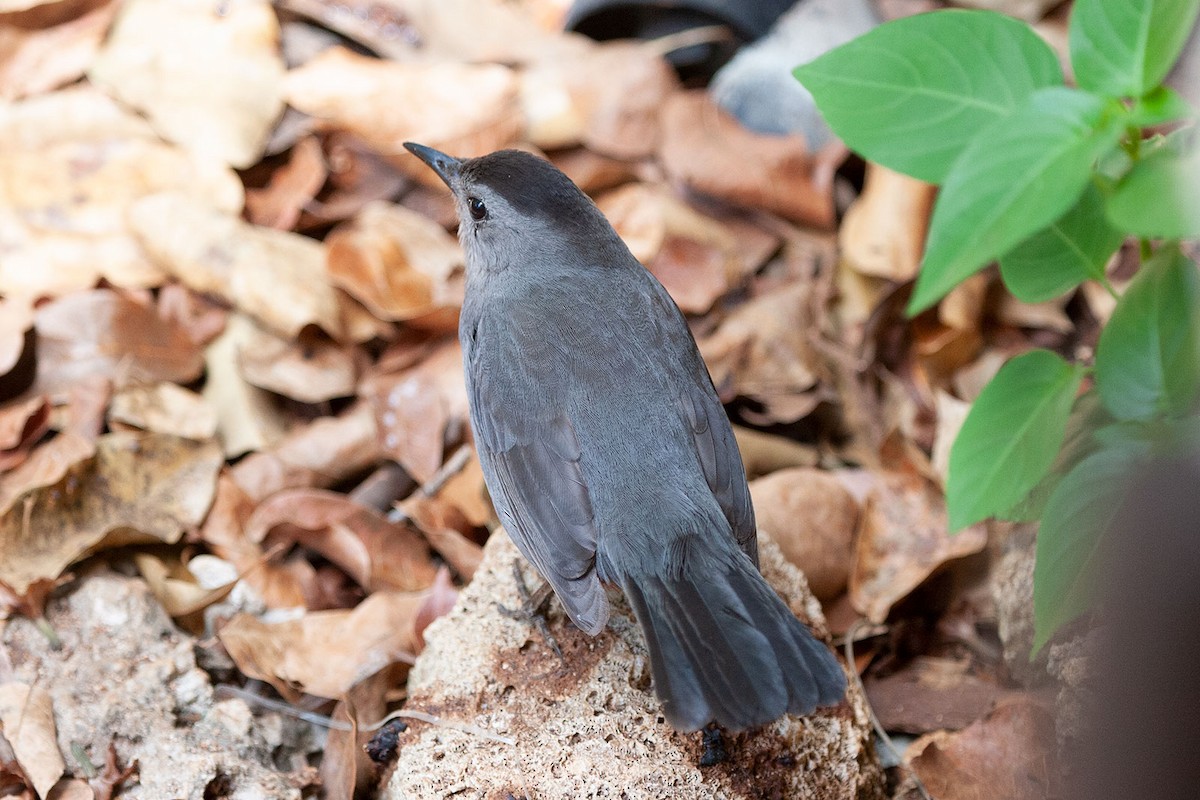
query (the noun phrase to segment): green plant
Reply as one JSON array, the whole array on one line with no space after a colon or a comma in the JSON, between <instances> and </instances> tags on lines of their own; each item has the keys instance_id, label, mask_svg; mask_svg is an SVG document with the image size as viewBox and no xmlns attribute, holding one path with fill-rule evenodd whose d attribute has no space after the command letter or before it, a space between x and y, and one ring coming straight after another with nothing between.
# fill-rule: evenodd
<instances>
[{"instance_id":1,"label":"green plant","mask_svg":"<svg viewBox=\"0 0 1200 800\"><path fill-rule=\"evenodd\" d=\"M1104 266L1127 236L1139 237L1142 264L1103 330L1092 365L1072 364L1048 350L1033 350L1009 361L977 398L952 448L946 487L951 530L988 518L1040 520L1035 577L1035 655L1057 629L1087 609L1096 556L1133 471L1148 458L1173 447L1200 444L1200 276L1178 240L1200 236L1200 151L1195 140L1196 111L1162 82L1181 50L1200 10L1200 0L1076 0L1069 24L1070 56L1077 87L1067 87L1055 54L1027 25L989 11L939 11L893 21L794 70L796 77L812 92L826 120L848 145L879 164L941 186L929 227L924 259L907 309L913 315L930 307L957 284L997 260L1007 290L1027 303L1051 299L1094 279L1115 295Z\"/></svg>"}]
</instances>

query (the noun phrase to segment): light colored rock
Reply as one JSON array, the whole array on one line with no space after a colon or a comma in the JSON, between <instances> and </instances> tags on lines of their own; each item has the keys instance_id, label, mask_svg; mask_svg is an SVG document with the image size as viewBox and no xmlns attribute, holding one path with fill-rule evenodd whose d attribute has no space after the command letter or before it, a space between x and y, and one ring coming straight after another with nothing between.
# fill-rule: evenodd
<instances>
[{"instance_id":1,"label":"light colored rock","mask_svg":"<svg viewBox=\"0 0 1200 800\"><path fill-rule=\"evenodd\" d=\"M862 698L852 687L848 701L803 718L786 717L759 730L725 738L728 762L700 769L701 734L677 734L665 722L652 689L644 640L621 593L611 590L612 619L599 637L589 637L570 624L557 601L552 601L547 621L566 658L561 664L532 625L503 616L497 604L515 608L519 601L512 568L518 554L508 537L498 530L489 540L481 567L451 613L426 630L427 647L410 674L408 709L432 714L451 724L476 726L513 741L509 744L451 727L414 722L400 740L399 759L381 796L382 800L537 798L624 798L628 800L768 797L872 800L883 797L882 775L870 743L870 725ZM786 562L773 543L761 542L762 571L800 617L825 636L825 622L799 571ZM524 560L519 561L531 589L541 581Z\"/></svg>"},{"instance_id":2,"label":"light colored rock","mask_svg":"<svg viewBox=\"0 0 1200 800\"><path fill-rule=\"evenodd\" d=\"M995 569L992 591L997 613L998 632L1002 643L1004 660L1012 676L1023 685L1031 687L1046 683L1050 677L1047 673L1047 650L1043 650L1032 663L1029 658L1034 638L1033 590L1036 540L1033 526L1015 532L1007 541Z\"/></svg>"},{"instance_id":3,"label":"light colored rock","mask_svg":"<svg viewBox=\"0 0 1200 800\"><path fill-rule=\"evenodd\" d=\"M16 679L46 687L52 696L59 746L71 772L79 772L71 746L80 745L94 765L103 765L109 742L114 742L122 766L138 760L140 778L127 783L120 793L121 798L152 800L167 798L247 800L298 800L307 781L305 755L313 747L307 726L276 714L255 714L239 699L216 701L208 675L196 667L193 640L178 630L142 581L103 573L82 579L71 592L51 603L46 616L64 645L56 652L31 621L19 618L10 621L0 640L12 662Z\"/></svg>"}]
</instances>

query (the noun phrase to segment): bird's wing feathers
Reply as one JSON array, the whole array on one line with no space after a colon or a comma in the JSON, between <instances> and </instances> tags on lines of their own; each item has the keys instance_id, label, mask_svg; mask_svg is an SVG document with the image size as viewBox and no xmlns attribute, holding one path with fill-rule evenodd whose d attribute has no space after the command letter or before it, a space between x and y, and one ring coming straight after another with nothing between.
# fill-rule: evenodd
<instances>
[{"instance_id":1,"label":"bird's wing feathers","mask_svg":"<svg viewBox=\"0 0 1200 800\"><path fill-rule=\"evenodd\" d=\"M483 333L469 356L477 362L467 372L472 422L481 463L493 490L493 503L512 540L556 591L573 621L588 634L598 634L608 618L607 600L595 570L597 531L591 500L580 465L581 451L574 427L555 398L541 398L535 403L523 403L521 398L532 392L548 391L555 381L536 373L550 368L551 361L527 350L527 342L518 343L499 331Z\"/></svg>"},{"instance_id":2,"label":"bird's wing feathers","mask_svg":"<svg viewBox=\"0 0 1200 800\"><path fill-rule=\"evenodd\" d=\"M728 417L720 402L707 369L690 336L679 336L680 331L664 331L659 338L664 347L675 342L679 352L667 354L672 362L681 365L683 372L677 404L692 433L696 451L708 485L730 525L739 547L758 565L756 524L742 460ZM687 331L685 319L664 288L655 281L652 296L655 306L656 317L665 326L668 320L677 320L683 332Z\"/></svg>"},{"instance_id":3,"label":"bird's wing feathers","mask_svg":"<svg viewBox=\"0 0 1200 800\"><path fill-rule=\"evenodd\" d=\"M678 402L691 429L696 449L705 478L731 528L739 547L758 565L757 537L754 515L742 460L727 416L713 390L709 389L711 382L705 367L701 364L701 383L691 384L686 387Z\"/></svg>"}]
</instances>

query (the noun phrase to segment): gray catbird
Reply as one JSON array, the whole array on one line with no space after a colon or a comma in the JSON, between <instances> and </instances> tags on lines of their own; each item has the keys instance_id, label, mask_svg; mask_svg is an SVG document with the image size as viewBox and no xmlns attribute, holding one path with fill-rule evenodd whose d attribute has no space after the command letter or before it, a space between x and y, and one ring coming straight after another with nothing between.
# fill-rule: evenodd
<instances>
[{"instance_id":1,"label":"gray catbird","mask_svg":"<svg viewBox=\"0 0 1200 800\"><path fill-rule=\"evenodd\" d=\"M574 623L592 636L603 630L609 611L603 583L622 586L646 637L654 683L667 718L676 729L695 730L712 721L735 731L840 700L846 680L833 654L801 624L758 572L756 530L745 474L731 427L682 314L659 282L638 262L593 202L551 163L525 152L506 150L462 161L425 146L404 145L437 173L454 194L467 266L466 293L459 327L475 444L497 513L519 550L551 584Z\"/></svg>"}]
</instances>

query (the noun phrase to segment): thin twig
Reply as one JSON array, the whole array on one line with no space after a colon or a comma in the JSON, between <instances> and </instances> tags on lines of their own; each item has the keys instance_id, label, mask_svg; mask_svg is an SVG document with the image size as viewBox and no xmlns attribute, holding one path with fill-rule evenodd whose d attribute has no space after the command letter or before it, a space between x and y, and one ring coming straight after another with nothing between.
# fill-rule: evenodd
<instances>
[{"instance_id":1,"label":"thin twig","mask_svg":"<svg viewBox=\"0 0 1200 800\"><path fill-rule=\"evenodd\" d=\"M429 481L417 488L416 492L426 497L431 497L437 494L450 479L465 467L470 457L471 449L470 445L462 445L455 452L438 470ZM394 524L410 520L408 514L401 508L392 508L388 515L388 520Z\"/></svg>"},{"instance_id":2,"label":"thin twig","mask_svg":"<svg viewBox=\"0 0 1200 800\"><path fill-rule=\"evenodd\" d=\"M225 684L220 684L214 688L219 696L234 697L251 704L294 717L313 724L330 729L344 731L355 730L352 725L330 717L302 710L289 703L261 696L236 686ZM400 709L392 712L372 725L358 727L359 732L372 732L378 730L390 721L398 718L419 720L440 727L450 728L509 745L516 745L515 739L499 735L480 727L469 724L441 718L424 712L413 710Z\"/></svg>"},{"instance_id":3,"label":"thin twig","mask_svg":"<svg viewBox=\"0 0 1200 800\"><path fill-rule=\"evenodd\" d=\"M884 729L868 699L863 684L856 668L853 645L859 628L868 624L866 620L858 619L846 633L844 644L844 653L850 668L850 672L869 715L875 733L886 746L898 764L907 770L924 800L932 800L931 796L913 767L904 760L890 737Z\"/></svg>"},{"instance_id":4,"label":"thin twig","mask_svg":"<svg viewBox=\"0 0 1200 800\"><path fill-rule=\"evenodd\" d=\"M646 41L644 45L652 51L664 56L670 53L690 47L703 44L712 44L722 42L731 42L735 40L734 34L730 27L718 24L698 27L685 30Z\"/></svg>"}]
</instances>

